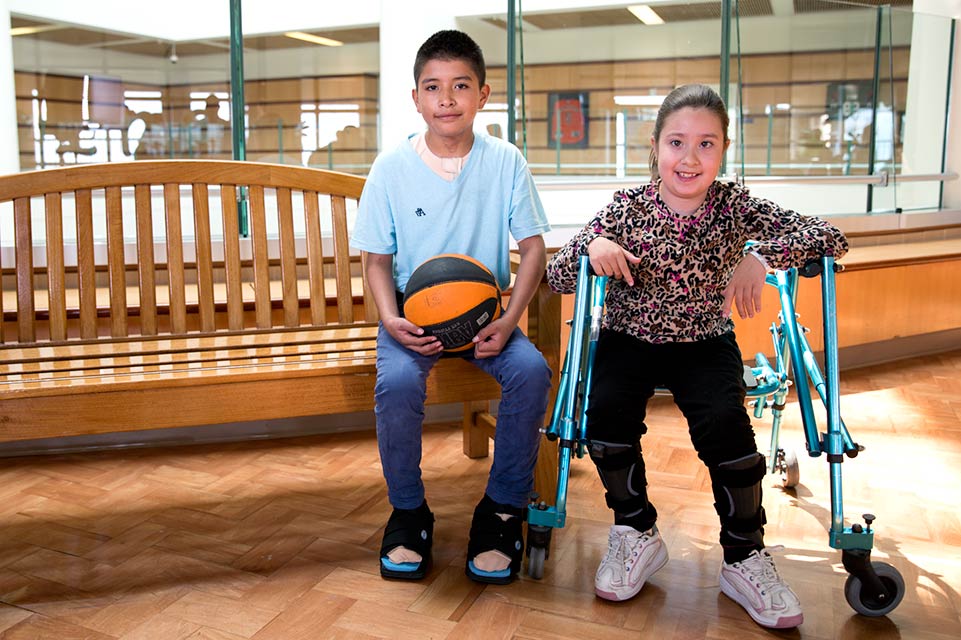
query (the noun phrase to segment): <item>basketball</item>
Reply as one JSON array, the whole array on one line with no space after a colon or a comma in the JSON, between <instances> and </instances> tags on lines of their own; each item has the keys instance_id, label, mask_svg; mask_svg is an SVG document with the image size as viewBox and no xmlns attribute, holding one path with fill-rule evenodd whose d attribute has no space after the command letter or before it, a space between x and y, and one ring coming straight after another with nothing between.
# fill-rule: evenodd
<instances>
[{"instance_id":1,"label":"basketball","mask_svg":"<svg viewBox=\"0 0 961 640\"><path fill-rule=\"evenodd\" d=\"M459 254L442 254L429 259L417 267L411 275L406 286L403 303L404 317L425 330L425 334L437 337L447 353L467 352L473 347L472 338L484 327L500 315L500 291L495 278L489 269L480 262L468 256Z\"/></svg>"}]
</instances>

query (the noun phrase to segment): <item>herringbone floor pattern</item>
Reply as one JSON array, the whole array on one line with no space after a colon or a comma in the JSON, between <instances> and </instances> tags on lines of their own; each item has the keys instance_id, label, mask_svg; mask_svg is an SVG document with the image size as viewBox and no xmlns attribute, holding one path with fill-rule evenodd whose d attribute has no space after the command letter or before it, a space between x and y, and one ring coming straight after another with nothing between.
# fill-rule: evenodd
<instances>
[{"instance_id":1,"label":"herringbone floor pattern","mask_svg":"<svg viewBox=\"0 0 961 640\"><path fill-rule=\"evenodd\" d=\"M840 556L826 542L830 507L826 461L801 456L801 485L793 495L766 483L767 543L784 546L777 564L802 599L807 620L796 632L772 634L758 627L718 590L717 526L707 475L690 447L683 422L668 399L656 399L644 442L651 489L672 559L633 601L614 605L593 597L593 571L605 548L609 516L592 465L585 459L574 464L567 527L557 531L543 581L522 579L507 587L476 586L462 572L470 514L484 487L489 461L463 458L458 429L439 426L426 431L423 467L430 503L437 516L433 569L422 583L384 582L377 574L377 557L382 527L389 513L373 435L369 432L240 444L3 460L0 479L0 638L211 640L329 638L747 638L780 635L807 638L957 638L961 627L961 499L961 351L846 373L842 381L842 411L853 434L868 450L844 465L845 512L852 521L868 510L878 514L875 558L898 566L908 586L903 603L889 617L868 619L856 615L844 601ZM781 443L803 449L795 406L791 408ZM768 418L756 422L760 447L767 450Z\"/></svg>"}]
</instances>

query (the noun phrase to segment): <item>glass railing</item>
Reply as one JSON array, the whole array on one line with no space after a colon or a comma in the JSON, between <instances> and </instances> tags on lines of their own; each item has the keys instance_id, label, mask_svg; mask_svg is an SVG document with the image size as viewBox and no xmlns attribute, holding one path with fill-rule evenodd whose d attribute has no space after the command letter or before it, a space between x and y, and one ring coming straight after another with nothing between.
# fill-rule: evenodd
<instances>
[{"instance_id":1,"label":"glass railing","mask_svg":"<svg viewBox=\"0 0 961 640\"><path fill-rule=\"evenodd\" d=\"M750 181L753 176L873 176L880 180L834 182L818 186L835 212L852 213L888 213L940 207L940 180L899 180L899 176L933 175L942 173L947 99L949 85L952 20L888 6L868 7L849 3L811 0L796 4L793 16L740 16L737 2L733 5L730 103L736 122L728 169ZM772 189L772 183L757 180L758 190ZM783 186L765 195L784 194Z\"/></svg>"},{"instance_id":2,"label":"glass railing","mask_svg":"<svg viewBox=\"0 0 961 640\"><path fill-rule=\"evenodd\" d=\"M90 163L179 158L234 159L232 139L229 43L227 37L216 41L164 43L148 38L133 38L87 28L66 30L58 25L39 24L40 30L13 37L20 159L22 170ZM377 153L378 81L369 61L377 59L377 27L351 30L337 55L362 61L352 65L357 68L345 73L342 64L325 64L331 47L282 34L245 39L245 147L247 160L320 167L365 174ZM300 76L300 59L315 59L317 74ZM39 23L34 20L14 18L14 26ZM69 41L82 36L87 44L81 47Z\"/></svg>"},{"instance_id":3,"label":"glass railing","mask_svg":"<svg viewBox=\"0 0 961 640\"><path fill-rule=\"evenodd\" d=\"M872 177L860 185L840 180L829 195L815 200L845 203L844 213L913 211L940 207L941 181L902 181L902 176L943 174L953 27L952 19L919 14L906 7L879 6L823 0L796 0L792 3L691 2L661 1L647 5L646 23L630 11L637 3L566 2L554 9L542 2L529 14L521 0L507 0L520 27L513 68L505 55L508 39L508 15L458 17L458 26L476 37L487 55L492 93L488 106L477 115L476 126L497 136L516 138L538 181L546 185L571 180L644 180L649 174L650 137L660 100L677 84L706 83L725 95L732 116L725 172L762 190L774 187L765 177ZM14 39L20 157L23 170L81 163L146 159L233 157L228 40L166 43L84 29L90 43L79 47L45 28ZM379 149L379 27L371 26L305 34L342 42L337 48L283 34L245 38L245 147L247 160L303 165L366 174ZM507 78L515 77L518 92L509 106ZM452 3L454 15L468 3Z\"/></svg>"},{"instance_id":4,"label":"glass railing","mask_svg":"<svg viewBox=\"0 0 961 640\"><path fill-rule=\"evenodd\" d=\"M518 120L517 145L524 146L533 172L547 189L558 182L647 179L652 126L662 99L676 85L694 82L710 85L726 97L731 117L731 143L725 165L728 178L742 180L761 196L802 201L802 210L824 214L884 213L940 208L952 42L952 19L915 13L911 9L819 0L798 0L785 10L732 0L728 3L660 2L649 6L663 24L645 24L631 16L627 7L610 8L554 15L525 15L518 21L525 59L518 64L526 105ZM729 52L728 85L721 88L721 52ZM762 177L830 178L815 185L809 181L766 180ZM719 12L730 6L730 33L723 33ZM904 179L900 176L928 176L928 180Z\"/></svg>"}]
</instances>

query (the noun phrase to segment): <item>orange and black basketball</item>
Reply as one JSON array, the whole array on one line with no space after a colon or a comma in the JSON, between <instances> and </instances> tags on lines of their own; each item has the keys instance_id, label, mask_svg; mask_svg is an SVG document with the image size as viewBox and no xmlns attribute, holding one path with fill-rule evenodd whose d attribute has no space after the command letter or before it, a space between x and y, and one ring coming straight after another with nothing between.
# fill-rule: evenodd
<instances>
[{"instance_id":1,"label":"orange and black basketball","mask_svg":"<svg viewBox=\"0 0 961 640\"><path fill-rule=\"evenodd\" d=\"M436 335L448 353L468 352L471 348L473 337L484 327L500 315L500 291L495 278L489 269L480 262L468 256L459 254L442 254L428 260L417 267L411 275L406 286L403 305L404 316L413 323L424 329L426 335Z\"/></svg>"}]
</instances>

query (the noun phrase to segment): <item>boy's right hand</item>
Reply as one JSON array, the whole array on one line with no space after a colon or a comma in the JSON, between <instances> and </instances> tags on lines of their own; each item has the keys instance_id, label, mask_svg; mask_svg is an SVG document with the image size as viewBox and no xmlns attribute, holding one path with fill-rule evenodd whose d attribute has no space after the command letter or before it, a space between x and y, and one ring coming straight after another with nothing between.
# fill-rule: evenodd
<instances>
[{"instance_id":1,"label":"boy's right hand","mask_svg":"<svg viewBox=\"0 0 961 640\"><path fill-rule=\"evenodd\" d=\"M431 356L436 355L443 351L443 344L434 336L424 336L424 330L403 317L398 316L393 318L382 321L385 328L396 341L405 347L423 356Z\"/></svg>"},{"instance_id":2,"label":"boy's right hand","mask_svg":"<svg viewBox=\"0 0 961 640\"><path fill-rule=\"evenodd\" d=\"M608 276L618 279L624 279L629 286L633 286L634 280L629 266L638 264L641 259L607 238L599 237L589 242L587 250L591 265L595 274Z\"/></svg>"}]
</instances>

